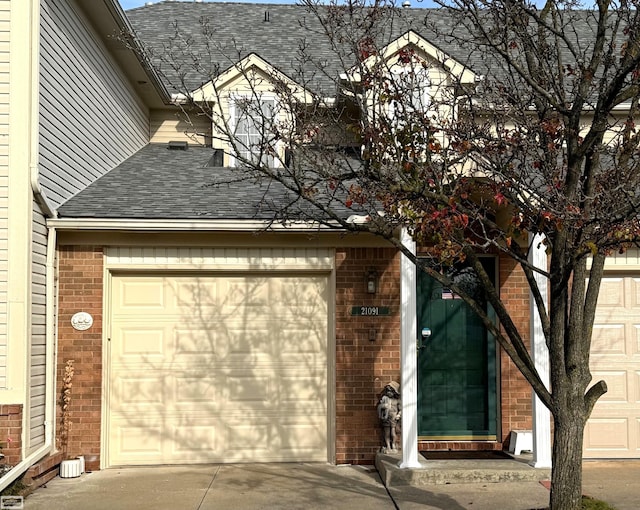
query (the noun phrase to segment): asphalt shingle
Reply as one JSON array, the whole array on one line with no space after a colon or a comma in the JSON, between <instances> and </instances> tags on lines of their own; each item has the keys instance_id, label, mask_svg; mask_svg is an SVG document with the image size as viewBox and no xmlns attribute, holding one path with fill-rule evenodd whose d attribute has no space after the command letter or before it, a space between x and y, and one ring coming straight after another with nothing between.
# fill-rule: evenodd
<instances>
[{"instance_id":1,"label":"asphalt shingle","mask_svg":"<svg viewBox=\"0 0 640 510\"><path fill-rule=\"evenodd\" d=\"M263 190L259 183L252 184L248 181L242 183L228 184L233 178L232 171L204 166L212 155L212 148L190 147L186 150L170 150L164 144L150 144L128 159L61 206L58 211L61 217L129 218L162 219L172 218L213 219L223 218L230 219L265 217L258 208Z\"/></svg>"},{"instance_id":2,"label":"asphalt shingle","mask_svg":"<svg viewBox=\"0 0 640 510\"><path fill-rule=\"evenodd\" d=\"M154 49L154 62L165 79L184 83L192 91L250 53L256 53L289 77L326 97L336 96L335 80L346 64L338 62L328 38L322 35L323 28L316 17L300 5L228 3L221 2L201 3L172 1L158 3L126 11L137 34L144 45ZM279 206L294 199L281 185L257 181L235 169L212 168L205 166L212 154L212 148L190 147L186 151L168 150L165 145L149 145L118 166L62 205L58 210L60 217L152 219L272 219ZM380 37L388 42L411 28L445 52L479 74L486 74L493 65L484 52L473 51L434 33L429 26L443 33L457 26L441 9L407 9L396 11L397 16L389 18ZM587 13L576 13L573 35L585 45L591 40L592 27ZM292 215L304 218L308 204L301 203ZM162 59L172 50L174 63L185 64L179 69ZM194 66L189 53L197 56L197 70ZM302 59L302 47L311 59ZM344 216L353 212L345 209ZM174 87L173 92L184 92Z\"/></svg>"},{"instance_id":3,"label":"asphalt shingle","mask_svg":"<svg viewBox=\"0 0 640 510\"><path fill-rule=\"evenodd\" d=\"M154 64L167 81L167 86L175 92L184 92L182 81L188 89L194 90L250 53L257 54L298 83L304 85L324 97L333 97L336 92L336 78L355 60L347 55L343 63L336 56L346 50L342 46L337 52L325 31L343 36L345 46L357 41L358 34L349 27L340 26L330 14L327 6L318 5L316 14L303 5L220 2L165 1L130 10L126 13L137 35L144 46L152 50ZM490 53L473 43L466 44L460 39L474 39L468 27L444 9L398 8L376 19L376 30L369 33L375 36L377 46L382 47L411 29L418 33L432 44L479 75L504 74L500 63L492 59ZM584 50L593 43L597 24L591 11L570 10L561 13L567 26L564 34L577 50ZM323 26L320 18L334 20ZM493 22L488 16L487 27ZM333 41L340 44L337 36ZM447 35L456 34L456 39Z\"/></svg>"},{"instance_id":4,"label":"asphalt shingle","mask_svg":"<svg viewBox=\"0 0 640 510\"><path fill-rule=\"evenodd\" d=\"M213 149L201 147L190 147L186 150L169 150L165 144L149 144L141 150L70 199L57 210L60 217L115 219L121 218L142 219L274 220L283 205L294 203L287 216L291 219L307 219L312 206L300 200L278 183L256 179L240 169L230 168L217 168L205 166L213 154ZM345 217L354 212L343 208Z\"/></svg>"},{"instance_id":5,"label":"asphalt shingle","mask_svg":"<svg viewBox=\"0 0 640 510\"><path fill-rule=\"evenodd\" d=\"M298 83L303 84L322 96L331 97L335 95L335 81L346 65L354 62L341 63L317 15L300 5L235 3L231 2L161 2L127 11L127 16L144 46L152 50L152 60L170 85L185 82L188 88L194 90L250 53L257 54ZM396 15L378 21L380 44L387 43L412 28L437 45L443 41L425 26L425 18L444 29L451 26L451 19L437 10L404 8L396 10ZM469 61L469 52L460 51L457 45L447 45L443 50L450 51L463 62ZM319 5L320 16L326 16L326 8ZM198 70L192 65L194 56L198 59Z\"/></svg>"}]
</instances>

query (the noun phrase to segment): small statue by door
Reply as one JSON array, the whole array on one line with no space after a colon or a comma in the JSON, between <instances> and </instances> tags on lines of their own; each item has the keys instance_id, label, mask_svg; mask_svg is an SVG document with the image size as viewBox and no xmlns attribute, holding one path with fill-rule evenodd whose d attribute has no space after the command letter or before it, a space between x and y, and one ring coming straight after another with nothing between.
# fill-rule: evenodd
<instances>
[{"instance_id":1,"label":"small statue by door","mask_svg":"<svg viewBox=\"0 0 640 510\"><path fill-rule=\"evenodd\" d=\"M377 406L377 410L382 429L382 452L396 452L396 428L401 416L401 403L399 390L401 386L395 381L390 381L384 388Z\"/></svg>"}]
</instances>

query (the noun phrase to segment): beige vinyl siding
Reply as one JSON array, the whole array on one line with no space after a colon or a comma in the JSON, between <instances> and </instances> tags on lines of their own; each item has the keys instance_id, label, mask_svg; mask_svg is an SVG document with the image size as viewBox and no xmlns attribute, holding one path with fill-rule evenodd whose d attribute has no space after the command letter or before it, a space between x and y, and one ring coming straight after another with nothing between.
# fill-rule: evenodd
<instances>
[{"instance_id":1,"label":"beige vinyl siding","mask_svg":"<svg viewBox=\"0 0 640 510\"><path fill-rule=\"evenodd\" d=\"M122 247L109 247L105 253L105 263L108 268L115 270L124 268L128 269L135 268L188 269L211 270L251 270L255 271L284 270L295 271L312 268L319 270L329 270L333 268L334 254L332 249L313 247L306 248L294 247L259 247L255 248L217 247Z\"/></svg>"},{"instance_id":2,"label":"beige vinyl siding","mask_svg":"<svg viewBox=\"0 0 640 510\"><path fill-rule=\"evenodd\" d=\"M211 122L208 116L195 114L191 115L179 114L173 110L169 111L165 110L152 110L150 117L150 138L151 143L166 143L170 141L186 141L192 144L211 146Z\"/></svg>"},{"instance_id":3,"label":"beige vinyl siding","mask_svg":"<svg viewBox=\"0 0 640 510\"><path fill-rule=\"evenodd\" d=\"M57 206L121 162L149 142L148 110L134 93L130 84L118 69L107 49L71 1L44 0L42 4L40 46L41 53L40 92L40 162L41 182L49 199Z\"/></svg>"},{"instance_id":4,"label":"beige vinyl siding","mask_svg":"<svg viewBox=\"0 0 640 510\"><path fill-rule=\"evenodd\" d=\"M45 398L46 376L46 297L46 271L47 233L44 216L34 201L33 210L33 228L32 247L33 251L32 266L32 289L31 340L29 360L29 397L27 447L29 453L45 442Z\"/></svg>"},{"instance_id":5,"label":"beige vinyl siding","mask_svg":"<svg viewBox=\"0 0 640 510\"><path fill-rule=\"evenodd\" d=\"M10 0L0 0L0 388L7 388L7 305L8 255L7 246L8 230L7 226L8 216L7 200L8 196L8 150L9 118L8 114L9 100L9 44L10 32L9 28L10 16Z\"/></svg>"}]
</instances>

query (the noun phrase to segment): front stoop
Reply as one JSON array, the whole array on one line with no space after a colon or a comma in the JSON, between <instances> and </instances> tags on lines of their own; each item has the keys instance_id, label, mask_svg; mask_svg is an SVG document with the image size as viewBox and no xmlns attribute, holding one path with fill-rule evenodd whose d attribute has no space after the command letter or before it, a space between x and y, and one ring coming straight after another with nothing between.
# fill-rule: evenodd
<instances>
[{"instance_id":1,"label":"front stoop","mask_svg":"<svg viewBox=\"0 0 640 510\"><path fill-rule=\"evenodd\" d=\"M377 453L375 461L376 467L385 486L423 486L437 484L488 483L531 481L541 481L550 478L550 470L534 468L524 461L518 459L490 460L427 460L419 456L420 468L402 469L398 467L401 460L401 453L393 454Z\"/></svg>"}]
</instances>

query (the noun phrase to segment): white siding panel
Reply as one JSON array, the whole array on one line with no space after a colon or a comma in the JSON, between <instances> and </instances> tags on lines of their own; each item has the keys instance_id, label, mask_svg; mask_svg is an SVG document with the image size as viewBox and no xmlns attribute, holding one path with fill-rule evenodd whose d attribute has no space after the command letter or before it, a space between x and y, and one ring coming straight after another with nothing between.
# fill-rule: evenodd
<instances>
[{"instance_id":1,"label":"white siding panel","mask_svg":"<svg viewBox=\"0 0 640 510\"><path fill-rule=\"evenodd\" d=\"M46 365L46 315L45 298L47 234L44 217L35 201L33 205L32 268L31 343L30 347L29 386L29 429L27 437L27 448L29 453L44 443L45 439L44 423L45 419L45 391L46 379L45 375Z\"/></svg>"},{"instance_id":2,"label":"white siding panel","mask_svg":"<svg viewBox=\"0 0 640 510\"><path fill-rule=\"evenodd\" d=\"M92 31L89 23L73 8L73 2L61 2L54 0L43 0L41 13L40 164L43 187L54 205L59 205L145 145L149 140L149 122L147 109L138 99L124 76L120 73L105 46Z\"/></svg>"},{"instance_id":3,"label":"white siding panel","mask_svg":"<svg viewBox=\"0 0 640 510\"><path fill-rule=\"evenodd\" d=\"M8 197L8 142L9 120L7 113L0 116L0 237L2 248L0 248L0 388L6 388L7 384L7 302L6 292L8 277L8 253L6 249L8 233L7 227L8 211L6 206ZM7 42L10 38L9 24L10 18L10 0L0 0L0 111L7 112L9 103L9 46Z\"/></svg>"},{"instance_id":4,"label":"white siding panel","mask_svg":"<svg viewBox=\"0 0 640 510\"><path fill-rule=\"evenodd\" d=\"M214 269L219 268L245 270L313 270L324 271L333 268L334 255L332 250L327 248L209 248L183 247L173 248L153 247L113 247L106 250L106 265L111 268L137 266L142 267L147 266L168 269L192 268L196 269Z\"/></svg>"},{"instance_id":5,"label":"white siding panel","mask_svg":"<svg viewBox=\"0 0 640 510\"><path fill-rule=\"evenodd\" d=\"M630 268L633 270L640 268L640 250L633 248L625 251L621 254L619 253L615 253L606 258L606 269L616 269L624 270Z\"/></svg>"}]
</instances>

